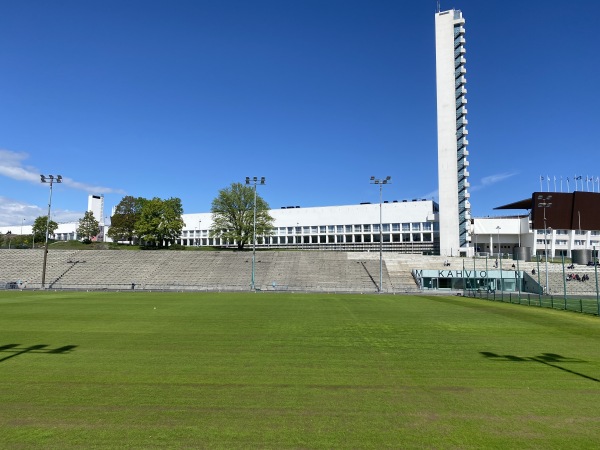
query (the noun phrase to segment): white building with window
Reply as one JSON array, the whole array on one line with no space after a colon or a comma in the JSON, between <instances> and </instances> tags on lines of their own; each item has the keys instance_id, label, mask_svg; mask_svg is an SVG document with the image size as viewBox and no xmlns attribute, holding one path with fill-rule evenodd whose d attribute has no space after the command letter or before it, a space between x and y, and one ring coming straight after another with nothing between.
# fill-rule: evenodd
<instances>
[{"instance_id":1,"label":"white building with window","mask_svg":"<svg viewBox=\"0 0 600 450\"><path fill-rule=\"evenodd\" d=\"M363 251L379 250L381 241L384 251L426 254L437 253L439 240L437 203L429 200L387 202L382 203L380 216L380 205L367 203L353 205L304 208L293 206L270 210L271 216L275 219L273 234L266 236L257 236L257 248L313 249L328 250ZM212 225L212 216L209 212L200 214L183 214L185 226L177 243L184 246L212 246L235 247L234 242L222 242L219 238L210 238L210 229Z\"/></svg>"}]
</instances>

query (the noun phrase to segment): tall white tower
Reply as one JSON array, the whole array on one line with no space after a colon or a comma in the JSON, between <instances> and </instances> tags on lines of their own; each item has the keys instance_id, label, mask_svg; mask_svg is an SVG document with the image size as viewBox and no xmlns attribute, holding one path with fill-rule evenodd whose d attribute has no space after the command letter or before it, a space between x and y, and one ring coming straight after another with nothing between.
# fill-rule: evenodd
<instances>
[{"instance_id":1,"label":"tall white tower","mask_svg":"<svg viewBox=\"0 0 600 450\"><path fill-rule=\"evenodd\" d=\"M103 218L104 210L104 195L88 195L88 211L90 211L94 214L94 218L98 221L100 225L104 225L104 216Z\"/></svg>"},{"instance_id":2,"label":"tall white tower","mask_svg":"<svg viewBox=\"0 0 600 450\"><path fill-rule=\"evenodd\" d=\"M461 11L451 10L435 13L436 40L436 75L437 97L439 218L440 254L446 256L459 255L460 251L466 251L470 241L469 228L470 222L469 183L467 139L466 99L465 58L464 20Z\"/></svg>"}]
</instances>

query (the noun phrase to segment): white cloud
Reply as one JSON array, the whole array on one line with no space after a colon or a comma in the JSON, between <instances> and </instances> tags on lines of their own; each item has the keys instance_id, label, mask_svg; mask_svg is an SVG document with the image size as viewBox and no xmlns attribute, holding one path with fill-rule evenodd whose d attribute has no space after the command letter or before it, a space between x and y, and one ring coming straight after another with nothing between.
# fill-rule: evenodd
<instances>
[{"instance_id":1,"label":"white cloud","mask_svg":"<svg viewBox=\"0 0 600 450\"><path fill-rule=\"evenodd\" d=\"M79 182L67 177L63 177L63 184L69 187L85 191L91 194L125 194L125 190L92 185L85 183Z\"/></svg>"},{"instance_id":2,"label":"white cloud","mask_svg":"<svg viewBox=\"0 0 600 450\"><path fill-rule=\"evenodd\" d=\"M518 174L517 172L506 172L487 176L482 178L479 184L471 186L469 189L470 192L476 191L481 189L486 188L497 183L505 180Z\"/></svg>"},{"instance_id":3,"label":"white cloud","mask_svg":"<svg viewBox=\"0 0 600 450\"><path fill-rule=\"evenodd\" d=\"M28 181L34 183L40 183L40 171L35 167L24 165L23 162L30 156L26 153L22 152L16 152L4 149L0 149L0 175L13 179L21 181ZM77 181L63 176L63 184L68 187L84 191L91 194L125 194L124 190L116 188L112 188L95 185Z\"/></svg>"},{"instance_id":4,"label":"white cloud","mask_svg":"<svg viewBox=\"0 0 600 450\"><path fill-rule=\"evenodd\" d=\"M470 192L476 191L488 187L505 180L518 174L517 172L506 172L504 173L494 174L482 178L479 184L473 185L467 190ZM432 198L436 200L439 199L439 190L437 189L420 196L420 198L430 199Z\"/></svg>"},{"instance_id":5,"label":"white cloud","mask_svg":"<svg viewBox=\"0 0 600 450\"><path fill-rule=\"evenodd\" d=\"M25 224L31 224L34 219L47 213L42 212L42 209L35 205L31 205L12 199L0 196L0 226L13 226L19 224L24 221Z\"/></svg>"},{"instance_id":6,"label":"white cloud","mask_svg":"<svg viewBox=\"0 0 600 450\"><path fill-rule=\"evenodd\" d=\"M47 209L10 198L0 196L0 226L9 226L13 227L21 224L30 225L38 217L47 215ZM84 211L73 211L57 209L53 208L51 215L53 220L60 223L67 222L76 222L83 217Z\"/></svg>"},{"instance_id":7,"label":"white cloud","mask_svg":"<svg viewBox=\"0 0 600 450\"><path fill-rule=\"evenodd\" d=\"M39 182L39 173L36 172L34 168L22 165L22 161L28 158L28 154L24 153L13 152L8 150L0 149L0 175L17 180L24 181Z\"/></svg>"}]
</instances>

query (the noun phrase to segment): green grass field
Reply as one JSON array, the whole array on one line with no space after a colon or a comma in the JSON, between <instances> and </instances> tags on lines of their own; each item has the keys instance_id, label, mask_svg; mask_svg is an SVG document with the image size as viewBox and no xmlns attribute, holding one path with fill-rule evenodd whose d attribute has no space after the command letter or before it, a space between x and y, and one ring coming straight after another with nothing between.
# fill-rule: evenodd
<instances>
[{"instance_id":1,"label":"green grass field","mask_svg":"<svg viewBox=\"0 0 600 450\"><path fill-rule=\"evenodd\" d=\"M148 293L18 292L1 291L0 296L0 448L328 448L555 448L597 448L600 441L600 319L592 316L457 297L233 293Z\"/></svg>"}]
</instances>

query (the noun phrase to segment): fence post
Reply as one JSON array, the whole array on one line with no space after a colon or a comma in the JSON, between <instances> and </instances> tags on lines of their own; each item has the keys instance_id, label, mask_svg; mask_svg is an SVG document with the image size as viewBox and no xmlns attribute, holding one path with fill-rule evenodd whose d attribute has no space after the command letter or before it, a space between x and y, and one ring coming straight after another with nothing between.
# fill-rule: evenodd
<instances>
[{"instance_id":1,"label":"fence post","mask_svg":"<svg viewBox=\"0 0 600 450\"><path fill-rule=\"evenodd\" d=\"M597 247L593 246L593 254L592 261L594 262L595 278L596 285L596 289L597 311L599 317L600 315L600 302L598 286L598 273L597 268L598 264L598 260L596 252L596 248Z\"/></svg>"},{"instance_id":2,"label":"fence post","mask_svg":"<svg viewBox=\"0 0 600 450\"><path fill-rule=\"evenodd\" d=\"M567 307L567 293L566 282L565 265L565 261L564 254L560 256L562 256L562 262L563 280L564 300L564 308L566 311Z\"/></svg>"},{"instance_id":3,"label":"fence post","mask_svg":"<svg viewBox=\"0 0 600 450\"><path fill-rule=\"evenodd\" d=\"M540 288L539 293L539 297L540 307L541 305L541 290L542 292L541 285L540 273L539 260L539 255L536 255L537 263L538 284ZM546 288L547 290L547 287Z\"/></svg>"}]
</instances>

